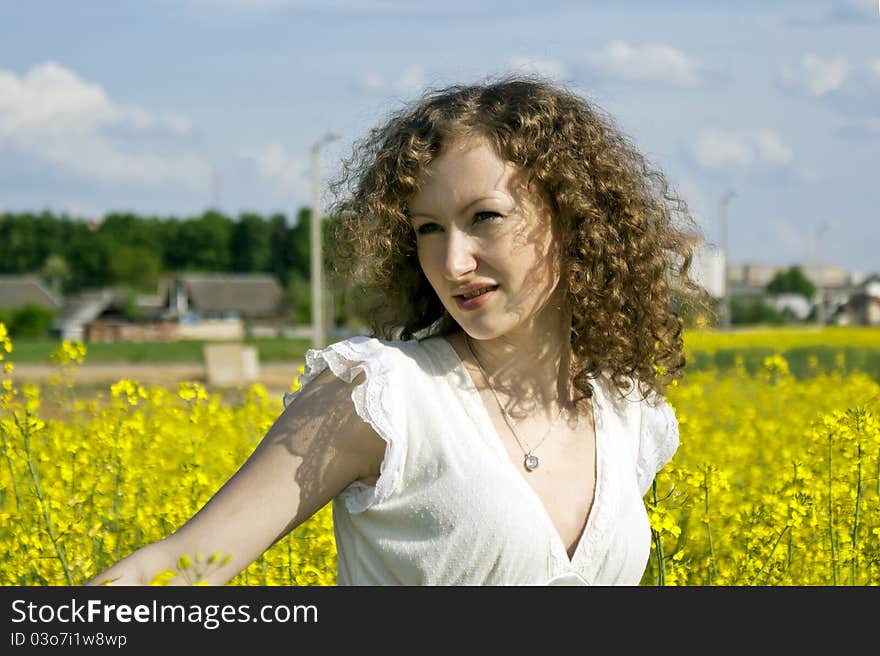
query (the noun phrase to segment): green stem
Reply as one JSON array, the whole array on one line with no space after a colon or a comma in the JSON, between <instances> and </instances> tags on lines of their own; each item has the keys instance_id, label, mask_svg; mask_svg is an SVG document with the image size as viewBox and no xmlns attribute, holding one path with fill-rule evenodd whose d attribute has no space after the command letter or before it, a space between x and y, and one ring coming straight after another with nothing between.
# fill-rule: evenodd
<instances>
[{"instance_id":1,"label":"green stem","mask_svg":"<svg viewBox=\"0 0 880 656\"><path fill-rule=\"evenodd\" d=\"M709 498L709 467L707 464L704 469L704 496L705 520L710 556L710 584L712 584L717 577L717 566L712 533L709 521L709 511L710 507Z\"/></svg>"},{"instance_id":2,"label":"green stem","mask_svg":"<svg viewBox=\"0 0 880 656\"><path fill-rule=\"evenodd\" d=\"M876 475L877 485L877 498L880 499L880 451L878 451L877 458L877 471Z\"/></svg>"},{"instance_id":3,"label":"green stem","mask_svg":"<svg viewBox=\"0 0 880 656\"><path fill-rule=\"evenodd\" d=\"M295 577L293 565L293 555L292 540L288 534L286 539L287 545L288 573L289 581L289 585L293 586L296 585L295 581Z\"/></svg>"},{"instance_id":4,"label":"green stem","mask_svg":"<svg viewBox=\"0 0 880 656\"><path fill-rule=\"evenodd\" d=\"M15 497L17 512L20 518L22 514L21 498L18 491L18 487L12 460L9 452L8 443L6 437L6 432L0 423L0 439L2 439L3 454L8 466L11 479L13 492Z\"/></svg>"},{"instance_id":5,"label":"green stem","mask_svg":"<svg viewBox=\"0 0 880 656\"><path fill-rule=\"evenodd\" d=\"M24 437L25 452L29 471L36 495L40 506L50 539L63 569L69 586L75 585L64 551L57 538L48 512L47 503L42 491L38 474L34 466L30 448L30 437L29 420L32 414L25 412L25 427L21 425L16 415L15 420Z\"/></svg>"},{"instance_id":6,"label":"green stem","mask_svg":"<svg viewBox=\"0 0 880 656\"><path fill-rule=\"evenodd\" d=\"M762 574L771 561L776 549L785 535L789 530L790 526L786 526L777 538L777 539L772 548L770 553L761 568L752 578L749 583L749 585L754 585L759 576Z\"/></svg>"},{"instance_id":7,"label":"green stem","mask_svg":"<svg viewBox=\"0 0 880 656\"><path fill-rule=\"evenodd\" d=\"M664 554L660 532L652 528L651 530L654 543L658 569L657 582L657 586L665 586L665 567ZM652 484L653 503L656 507L658 503L657 488L656 479Z\"/></svg>"},{"instance_id":8,"label":"green stem","mask_svg":"<svg viewBox=\"0 0 880 656\"><path fill-rule=\"evenodd\" d=\"M832 484L833 480L832 459L832 443L833 435L829 433L828 448L828 517L830 546L832 554L832 567L833 581L834 585L839 585L838 568L838 558L833 519L833 513Z\"/></svg>"},{"instance_id":9,"label":"green stem","mask_svg":"<svg viewBox=\"0 0 880 656\"><path fill-rule=\"evenodd\" d=\"M115 466L114 479L113 502L112 510L113 514L113 532L115 539L115 551L114 560L118 561L121 557L120 515L121 479L121 459L119 453L119 440L123 421L121 416L117 422L114 438L114 460Z\"/></svg>"},{"instance_id":10,"label":"green stem","mask_svg":"<svg viewBox=\"0 0 880 656\"><path fill-rule=\"evenodd\" d=\"M858 551L857 551L861 493L862 477L861 446L860 441L857 446L857 486L852 537L852 543L853 555L851 563L851 585L856 586L856 573L858 565Z\"/></svg>"}]
</instances>

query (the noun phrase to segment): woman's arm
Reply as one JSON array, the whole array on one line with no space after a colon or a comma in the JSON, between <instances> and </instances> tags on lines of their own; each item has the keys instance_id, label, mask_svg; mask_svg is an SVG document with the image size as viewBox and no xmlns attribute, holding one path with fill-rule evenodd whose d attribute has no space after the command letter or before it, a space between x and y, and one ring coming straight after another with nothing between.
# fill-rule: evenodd
<instances>
[{"instance_id":1,"label":"woman's arm","mask_svg":"<svg viewBox=\"0 0 880 656\"><path fill-rule=\"evenodd\" d=\"M351 398L352 389L363 380L363 372L350 383L337 379L328 368L306 385L278 418L249 458L196 515L170 536L139 549L88 581L86 585L148 585L159 572L175 568L181 556L209 555L219 552L232 555L225 565L212 567L204 582L213 585L225 584L244 569L274 543L311 516L356 479L378 476L386 444L355 412ZM169 583L186 583L179 577Z\"/></svg>"}]
</instances>

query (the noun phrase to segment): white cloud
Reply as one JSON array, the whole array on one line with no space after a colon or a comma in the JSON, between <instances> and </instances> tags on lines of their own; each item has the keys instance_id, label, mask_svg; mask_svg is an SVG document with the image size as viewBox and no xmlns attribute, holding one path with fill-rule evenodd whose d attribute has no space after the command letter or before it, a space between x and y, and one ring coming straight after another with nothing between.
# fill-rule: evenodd
<instances>
[{"instance_id":1,"label":"white cloud","mask_svg":"<svg viewBox=\"0 0 880 656\"><path fill-rule=\"evenodd\" d=\"M281 144L274 143L268 145L256 152L245 153L245 157L253 161L261 176L276 183L278 189L291 189L303 192L308 190L307 178L308 174L308 169L305 159L292 157Z\"/></svg>"},{"instance_id":2,"label":"white cloud","mask_svg":"<svg viewBox=\"0 0 880 656\"><path fill-rule=\"evenodd\" d=\"M777 77L778 86L783 90L797 96L820 102L830 109L843 115L859 118L880 118L880 60L876 59L849 61L841 57L824 59L811 54L805 54L797 66L785 66Z\"/></svg>"},{"instance_id":3,"label":"white cloud","mask_svg":"<svg viewBox=\"0 0 880 656\"><path fill-rule=\"evenodd\" d=\"M127 182L151 185L160 184L197 188L207 181L207 166L196 156L133 152L131 142L127 150L107 135L120 129L129 135L129 142L139 134L143 135L141 150L150 148L149 139L157 133L180 138L190 134L191 126L185 118L173 116L157 116L139 108L124 107L113 102L99 85L88 82L53 61L32 68L22 77L0 69L0 150L9 148L57 166L68 173L105 182Z\"/></svg>"},{"instance_id":4,"label":"white cloud","mask_svg":"<svg viewBox=\"0 0 880 656\"><path fill-rule=\"evenodd\" d=\"M717 169L729 167L746 168L754 165L767 164L774 166L786 166L793 161L793 151L777 134L767 130L747 131L725 131L714 129L703 129L691 145L691 152L699 164L705 169Z\"/></svg>"},{"instance_id":5,"label":"white cloud","mask_svg":"<svg viewBox=\"0 0 880 656\"><path fill-rule=\"evenodd\" d=\"M753 136L753 141L760 158L766 161L777 164L786 164L792 161L793 157L793 151L776 134L765 130L757 132Z\"/></svg>"},{"instance_id":6,"label":"white cloud","mask_svg":"<svg viewBox=\"0 0 880 656\"><path fill-rule=\"evenodd\" d=\"M780 86L784 89L795 93L812 97L819 97L838 90L842 87L850 72L850 65L842 58L824 59L812 54L804 54L796 66L787 65L782 70L779 77Z\"/></svg>"},{"instance_id":7,"label":"white cloud","mask_svg":"<svg viewBox=\"0 0 880 656\"><path fill-rule=\"evenodd\" d=\"M566 72L565 65L561 62L556 60L536 59L525 56L518 56L509 61L509 69L513 71L529 74L534 74L555 80L560 80L565 76Z\"/></svg>"},{"instance_id":8,"label":"white cloud","mask_svg":"<svg viewBox=\"0 0 880 656\"><path fill-rule=\"evenodd\" d=\"M614 41L601 50L586 56L584 63L587 74L608 78L635 81L651 81L678 86L699 86L702 82L700 65L681 51L669 45L657 44L632 45L622 41Z\"/></svg>"},{"instance_id":9,"label":"white cloud","mask_svg":"<svg viewBox=\"0 0 880 656\"><path fill-rule=\"evenodd\" d=\"M164 117L154 116L143 110L114 105L100 86L84 81L73 72L52 61L33 68L22 77L0 70L0 136L23 131L60 134L95 132L101 126L117 124L140 130L160 128L177 135L188 135L192 128L185 118L173 116Z\"/></svg>"},{"instance_id":10,"label":"white cloud","mask_svg":"<svg viewBox=\"0 0 880 656\"><path fill-rule=\"evenodd\" d=\"M706 168L716 168L731 164L740 165L748 165L753 161L755 156L754 149L739 136L722 132L717 130L708 129L703 131L692 145L692 151L699 163Z\"/></svg>"},{"instance_id":11,"label":"white cloud","mask_svg":"<svg viewBox=\"0 0 880 656\"><path fill-rule=\"evenodd\" d=\"M363 91L374 93L409 96L418 94L426 87L427 81L424 71L419 65L409 65L395 78L388 78L374 71L368 71L361 74L355 82L356 87Z\"/></svg>"}]
</instances>

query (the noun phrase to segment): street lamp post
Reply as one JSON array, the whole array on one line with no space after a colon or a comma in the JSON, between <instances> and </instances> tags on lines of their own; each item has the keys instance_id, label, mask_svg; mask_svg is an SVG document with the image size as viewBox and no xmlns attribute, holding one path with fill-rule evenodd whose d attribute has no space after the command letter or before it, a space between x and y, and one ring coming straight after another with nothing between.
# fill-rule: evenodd
<instances>
[{"instance_id":1,"label":"street lamp post","mask_svg":"<svg viewBox=\"0 0 880 656\"><path fill-rule=\"evenodd\" d=\"M828 229L828 224L824 221L815 228L815 240L814 244L815 252L814 256L816 267L817 309L816 316L818 325L822 325L825 320L825 309L823 283L823 279L821 251L821 238Z\"/></svg>"},{"instance_id":2,"label":"street lamp post","mask_svg":"<svg viewBox=\"0 0 880 656\"><path fill-rule=\"evenodd\" d=\"M729 278L728 274L729 266L728 229L727 214L727 206L730 200L736 196L735 190L729 188L720 199L719 213L722 235L723 275L723 292L721 312L722 329L728 329L731 325L731 316L729 286Z\"/></svg>"},{"instance_id":3,"label":"street lamp post","mask_svg":"<svg viewBox=\"0 0 880 656\"><path fill-rule=\"evenodd\" d=\"M321 146L340 137L331 131L311 146L311 193L312 199L310 216L311 250L311 308L313 335L313 347L319 349L324 347L326 341L323 311L323 268L322 235L319 202L319 153Z\"/></svg>"}]
</instances>

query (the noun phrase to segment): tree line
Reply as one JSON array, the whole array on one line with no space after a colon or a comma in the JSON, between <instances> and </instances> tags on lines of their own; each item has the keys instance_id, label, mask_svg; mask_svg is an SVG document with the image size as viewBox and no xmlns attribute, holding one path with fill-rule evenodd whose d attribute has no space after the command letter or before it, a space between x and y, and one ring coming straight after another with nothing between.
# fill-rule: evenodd
<instances>
[{"instance_id":1,"label":"tree line","mask_svg":"<svg viewBox=\"0 0 880 656\"><path fill-rule=\"evenodd\" d=\"M190 218L143 216L127 212L110 212L99 221L90 221L49 212L0 213L0 274L39 274L58 295L72 294L86 288L113 287L144 293L156 293L160 279L167 274L191 271L209 272L258 273L274 275L284 289L290 321L305 323L310 322L310 208L300 209L291 222L282 212L266 216L248 211L234 217L212 209ZM335 321L345 322L344 290L334 290ZM325 228L323 238L327 244L326 221L321 223Z\"/></svg>"}]
</instances>

